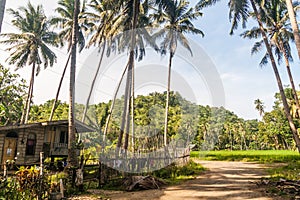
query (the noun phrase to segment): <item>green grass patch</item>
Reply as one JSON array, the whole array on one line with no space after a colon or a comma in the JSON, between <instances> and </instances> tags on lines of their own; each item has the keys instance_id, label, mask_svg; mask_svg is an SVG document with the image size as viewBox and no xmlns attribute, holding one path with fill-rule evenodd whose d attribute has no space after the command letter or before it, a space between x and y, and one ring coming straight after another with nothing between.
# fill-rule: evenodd
<instances>
[{"instance_id":1,"label":"green grass patch","mask_svg":"<svg viewBox=\"0 0 300 200\"><path fill-rule=\"evenodd\" d=\"M300 161L300 155L299 153L295 151L281 150L259 150L237 151L231 151L223 150L221 151L192 151L191 153L191 157L198 158L206 160L233 161L252 161L264 163L285 162L293 162Z\"/></svg>"},{"instance_id":2,"label":"green grass patch","mask_svg":"<svg viewBox=\"0 0 300 200\"><path fill-rule=\"evenodd\" d=\"M186 165L182 166L177 166L174 164L168 166L159 170L153 172L153 175L164 180L165 181L169 184L177 184L183 181L193 179L202 172L205 171L205 168L201 165L197 163L192 160L190 160Z\"/></svg>"},{"instance_id":3,"label":"green grass patch","mask_svg":"<svg viewBox=\"0 0 300 200\"><path fill-rule=\"evenodd\" d=\"M295 161L297 162L290 162L283 164L285 165L270 168L269 170L268 168L268 173L270 174L271 178L275 180L279 180L281 178L288 180L292 180L296 181L300 179L300 161Z\"/></svg>"}]
</instances>

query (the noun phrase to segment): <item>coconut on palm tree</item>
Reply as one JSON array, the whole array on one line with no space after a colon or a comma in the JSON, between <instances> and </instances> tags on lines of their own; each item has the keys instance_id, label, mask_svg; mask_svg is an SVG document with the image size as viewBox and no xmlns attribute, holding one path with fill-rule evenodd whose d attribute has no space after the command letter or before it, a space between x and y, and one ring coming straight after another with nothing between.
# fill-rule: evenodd
<instances>
[{"instance_id":1,"label":"coconut on palm tree","mask_svg":"<svg viewBox=\"0 0 300 200\"><path fill-rule=\"evenodd\" d=\"M8 59L9 64L14 64L17 70L26 66L31 66L31 75L29 88L21 119L21 123L27 123L29 117L29 113L33 94L34 77L40 73L42 63L46 69L48 65L52 66L56 60L56 56L52 50L47 45L57 46L56 37L57 39L57 34L52 31L50 31L49 26L50 24L44 13L43 8L41 5L35 7L29 2L26 7L21 7L17 10L9 9L8 11L13 17L12 23L21 33L13 33L1 34L2 38L3 37L7 39L0 42L11 46L7 50L11 52L11 53Z\"/></svg>"},{"instance_id":2,"label":"coconut on palm tree","mask_svg":"<svg viewBox=\"0 0 300 200\"><path fill-rule=\"evenodd\" d=\"M190 48L188 40L185 35L189 33L194 34L198 34L204 36L203 32L195 27L192 23L192 19L193 21L203 14L201 12L189 7L189 2L185 0L177 0L170 2L160 15L155 17L158 21L158 22L163 24L164 28L153 35L156 38L163 38L161 44L161 53L165 55L168 50L169 56L167 89L166 100L165 113L164 136L164 145L167 145L168 124L169 102L171 86L171 75L172 61L174 57L177 48L178 42L184 47L192 54L192 49Z\"/></svg>"}]
</instances>

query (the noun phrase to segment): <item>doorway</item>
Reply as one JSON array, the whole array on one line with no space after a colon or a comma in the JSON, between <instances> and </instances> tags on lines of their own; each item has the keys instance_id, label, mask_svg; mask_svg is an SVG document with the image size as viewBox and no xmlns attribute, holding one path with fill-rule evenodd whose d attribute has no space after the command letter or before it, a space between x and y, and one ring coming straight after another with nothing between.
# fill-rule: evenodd
<instances>
[{"instance_id":1,"label":"doorway","mask_svg":"<svg viewBox=\"0 0 300 200\"><path fill-rule=\"evenodd\" d=\"M8 132L6 136L4 142L3 152L2 161L3 165L7 160L14 160L14 159L16 155L17 144L18 134L15 132Z\"/></svg>"}]
</instances>

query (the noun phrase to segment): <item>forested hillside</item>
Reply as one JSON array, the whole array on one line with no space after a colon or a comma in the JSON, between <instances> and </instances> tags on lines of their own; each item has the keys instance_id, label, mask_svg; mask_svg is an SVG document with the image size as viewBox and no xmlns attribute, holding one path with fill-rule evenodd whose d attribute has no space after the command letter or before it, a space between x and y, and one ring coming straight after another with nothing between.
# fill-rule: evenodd
<instances>
[{"instance_id":1,"label":"forested hillside","mask_svg":"<svg viewBox=\"0 0 300 200\"><path fill-rule=\"evenodd\" d=\"M178 93L171 92L170 99L169 119L168 128L168 140L177 139L182 139L185 144L192 142L198 149L228 149L232 150L253 149L291 149L295 148L287 121L284 115L281 104L280 96L275 94L276 99L273 108L270 112L265 112L263 102L256 100L253 109L258 109L262 116L262 120L245 120L241 118L234 113L222 107L219 108L194 104L185 99ZM148 142L153 143L160 147L163 141L164 123L164 112L166 92L164 94L155 92L145 96L140 95L136 97L134 115L135 132L136 148L146 148ZM118 137L124 98L116 100L111 119L107 126L107 131L105 134L105 127L110 108L112 102L90 105L87 113L85 122L98 130L98 133L91 133L83 136L85 147L95 146L100 146L104 133L106 136L106 146L115 145ZM1 96L0 107L1 125L7 125L17 123L21 116L22 104L21 98L25 93L26 88L23 80L21 80L17 74L10 73L7 69L1 66ZM40 105L33 105L30 114L29 122L48 121L54 100L50 100L45 103ZM59 101L53 120L68 119L68 103ZM297 117L297 113L294 108L294 100L290 89L286 87L285 92L289 100L292 114L295 119L295 123L298 124ZM76 105L76 119L81 121L84 105Z\"/></svg>"}]
</instances>

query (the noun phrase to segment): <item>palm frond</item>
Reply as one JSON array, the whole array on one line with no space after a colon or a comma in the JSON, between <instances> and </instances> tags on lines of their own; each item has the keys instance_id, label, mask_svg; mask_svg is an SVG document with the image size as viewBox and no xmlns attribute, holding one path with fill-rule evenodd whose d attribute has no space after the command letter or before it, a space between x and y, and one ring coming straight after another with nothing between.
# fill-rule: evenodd
<instances>
[{"instance_id":1,"label":"palm frond","mask_svg":"<svg viewBox=\"0 0 300 200\"><path fill-rule=\"evenodd\" d=\"M234 30L238 28L239 22L243 23L242 24L243 29L244 28L246 27L246 23L248 19L249 15L249 11L250 9L248 0L232 0L228 3L229 9L229 20L231 21L232 25L230 31L231 36L234 32Z\"/></svg>"},{"instance_id":2,"label":"palm frond","mask_svg":"<svg viewBox=\"0 0 300 200\"><path fill-rule=\"evenodd\" d=\"M260 67L262 67L266 65L267 63L268 65L269 55L267 52L261 60L259 64Z\"/></svg>"},{"instance_id":3,"label":"palm frond","mask_svg":"<svg viewBox=\"0 0 300 200\"><path fill-rule=\"evenodd\" d=\"M255 54L259 52L260 52L263 47L264 42L262 41L264 40L259 40L261 41L256 42L252 48L251 51L251 55Z\"/></svg>"},{"instance_id":4,"label":"palm frond","mask_svg":"<svg viewBox=\"0 0 300 200\"><path fill-rule=\"evenodd\" d=\"M215 4L221 0L200 0L196 5L196 10L200 10L206 7L211 6Z\"/></svg>"}]
</instances>

